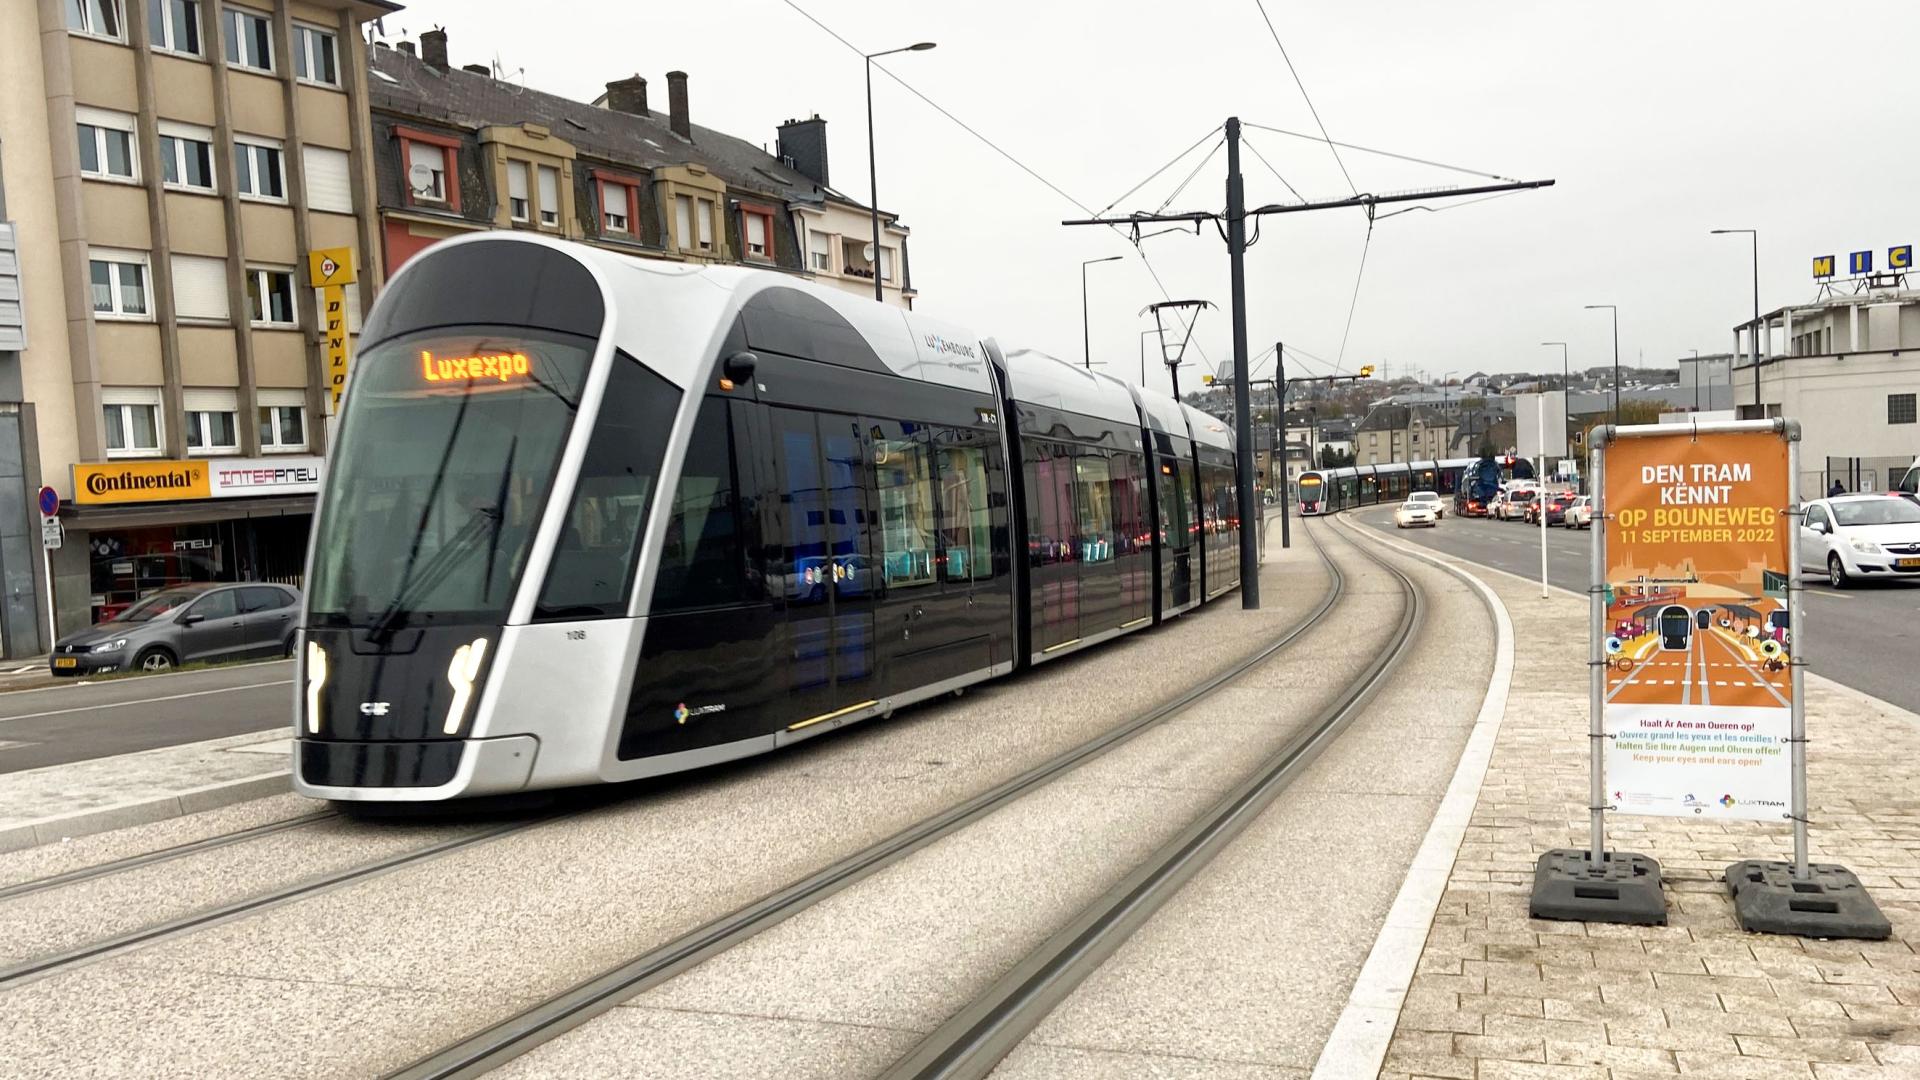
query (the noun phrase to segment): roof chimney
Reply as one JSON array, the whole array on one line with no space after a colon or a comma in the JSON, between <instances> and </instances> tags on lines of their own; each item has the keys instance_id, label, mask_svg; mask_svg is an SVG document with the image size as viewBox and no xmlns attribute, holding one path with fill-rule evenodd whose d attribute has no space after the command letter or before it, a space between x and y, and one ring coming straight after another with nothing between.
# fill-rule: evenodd
<instances>
[{"instance_id":1,"label":"roof chimney","mask_svg":"<svg viewBox=\"0 0 1920 1080\"><path fill-rule=\"evenodd\" d=\"M691 142L691 131L688 107L687 74L683 71L670 71L667 75L669 86L670 124L671 130Z\"/></svg>"},{"instance_id":2,"label":"roof chimney","mask_svg":"<svg viewBox=\"0 0 1920 1080\"><path fill-rule=\"evenodd\" d=\"M648 116L647 80L636 74L628 78L606 83L606 108L613 111L640 116ZM684 114L684 83L682 85L679 110Z\"/></svg>"},{"instance_id":3,"label":"roof chimney","mask_svg":"<svg viewBox=\"0 0 1920 1080\"><path fill-rule=\"evenodd\" d=\"M416 49L413 42L402 40L396 46L399 51L409 56L416 56Z\"/></svg>"},{"instance_id":4,"label":"roof chimney","mask_svg":"<svg viewBox=\"0 0 1920 1080\"><path fill-rule=\"evenodd\" d=\"M423 59L430 65L444 71L449 67L447 32L443 29L437 28L420 34L420 46Z\"/></svg>"},{"instance_id":5,"label":"roof chimney","mask_svg":"<svg viewBox=\"0 0 1920 1080\"><path fill-rule=\"evenodd\" d=\"M816 114L805 120L789 120L778 127L777 156L792 163L792 167L822 187L829 186L829 177L825 122Z\"/></svg>"},{"instance_id":6,"label":"roof chimney","mask_svg":"<svg viewBox=\"0 0 1920 1080\"><path fill-rule=\"evenodd\" d=\"M487 65L481 64L467 64L462 66L462 70L468 72L487 77L491 77L491 70Z\"/></svg>"}]
</instances>

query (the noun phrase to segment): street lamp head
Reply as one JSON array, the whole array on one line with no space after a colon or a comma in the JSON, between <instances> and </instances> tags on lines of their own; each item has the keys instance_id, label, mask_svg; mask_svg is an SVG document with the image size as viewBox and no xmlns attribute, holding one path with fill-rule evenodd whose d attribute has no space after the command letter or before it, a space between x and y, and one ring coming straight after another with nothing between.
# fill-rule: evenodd
<instances>
[{"instance_id":1,"label":"street lamp head","mask_svg":"<svg viewBox=\"0 0 1920 1080\"><path fill-rule=\"evenodd\" d=\"M1610 304L1589 304L1583 306L1587 309L1616 309L1616 305Z\"/></svg>"},{"instance_id":2,"label":"street lamp head","mask_svg":"<svg viewBox=\"0 0 1920 1080\"><path fill-rule=\"evenodd\" d=\"M1116 255L1084 261L1082 265L1088 265L1110 261L1118 261L1124 257Z\"/></svg>"},{"instance_id":3,"label":"street lamp head","mask_svg":"<svg viewBox=\"0 0 1920 1080\"><path fill-rule=\"evenodd\" d=\"M1714 235L1727 234L1747 234L1757 232L1753 229L1713 229L1709 232Z\"/></svg>"},{"instance_id":4,"label":"street lamp head","mask_svg":"<svg viewBox=\"0 0 1920 1080\"><path fill-rule=\"evenodd\" d=\"M866 59L870 60L879 57L912 51L927 51L935 48L937 43L929 42L921 42L915 44L866 55Z\"/></svg>"}]
</instances>

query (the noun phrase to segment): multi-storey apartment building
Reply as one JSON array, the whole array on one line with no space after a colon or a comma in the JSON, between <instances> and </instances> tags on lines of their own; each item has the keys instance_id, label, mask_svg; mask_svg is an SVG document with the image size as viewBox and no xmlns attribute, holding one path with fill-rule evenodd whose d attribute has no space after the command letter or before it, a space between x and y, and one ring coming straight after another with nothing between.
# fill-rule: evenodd
<instances>
[{"instance_id":1,"label":"multi-storey apartment building","mask_svg":"<svg viewBox=\"0 0 1920 1080\"><path fill-rule=\"evenodd\" d=\"M306 267L310 252L344 247L354 254L360 277L347 293L350 327L380 281L369 137L362 23L398 7L371 0L12 0L0 6L0 176L17 246L26 347L0 363L0 405L14 405L24 487L48 483L62 495L65 538L52 560L58 631L72 630L162 584L199 579L299 580L326 433L321 321ZM47 628L4 618L5 649L16 656L47 647ZM5 581L24 580L15 545L0 545ZM30 562L39 564L40 523L34 521ZM46 582L36 569L35 588L43 612Z\"/></svg>"},{"instance_id":2,"label":"multi-storey apartment building","mask_svg":"<svg viewBox=\"0 0 1920 1080\"><path fill-rule=\"evenodd\" d=\"M886 301L910 308L913 297L904 225L882 213L882 244L871 258L871 211L827 185L825 122L817 117L780 126L777 156L756 144L692 122L688 74L669 71L664 114L650 101L648 80L637 75L614 81L590 104L494 77L488 65L453 66L444 29L392 47L377 43L370 56L371 128L384 267L388 274L438 239L487 228L525 229L653 258L753 265L826 281L871 298L877 269Z\"/></svg>"}]
</instances>

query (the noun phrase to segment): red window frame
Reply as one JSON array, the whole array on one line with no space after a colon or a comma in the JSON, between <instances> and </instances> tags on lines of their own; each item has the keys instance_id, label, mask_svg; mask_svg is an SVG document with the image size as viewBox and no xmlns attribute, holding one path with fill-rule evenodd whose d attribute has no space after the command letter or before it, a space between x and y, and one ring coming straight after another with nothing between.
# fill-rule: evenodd
<instances>
[{"instance_id":1,"label":"red window frame","mask_svg":"<svg viewBox=\"0 0 1920 1080\"><path fill-rule=\"evenodd\" d=\"M394 137L399 140L403 198L408 206L423 204L436 207L444 206L457 214L461 212L461 188L458 166L459 139L397 124L393 129ZM410 144L415 142L438 147L442 150L446 176L446 200L417 200L405 177L411 165Z\"/></svg>"},{"instance_id":2,"label":"red window frame","mask_svg":"<svg viewBox=\"0 0 1920 1080\"><path fill-rule=\"evenodd\" d=\"M743 202L738 205L741 215L741 258L769 262L775 262L774 231L774 213L773 208L764 204ZM762 218L764 223L767 249L766 254L754 255L748 249L746 219L749 215Z\"/></svg>"},{"instance_id":3,"label":"red window frame","mask_svg":"<svg viewBox=\"0 0 1920 1080\"><path fill-rule=\"evenodd\" d=\"M590 170L590 177L595 181L596 212L601 233L623 236L639 241L641 234L638 225L639 193L644 180L638 176L607 169L595 168ZM624 229L614 229L608 225L604 191L609 186L625 188L628 204L627 225Z\"/></svg>"}]
</instances>

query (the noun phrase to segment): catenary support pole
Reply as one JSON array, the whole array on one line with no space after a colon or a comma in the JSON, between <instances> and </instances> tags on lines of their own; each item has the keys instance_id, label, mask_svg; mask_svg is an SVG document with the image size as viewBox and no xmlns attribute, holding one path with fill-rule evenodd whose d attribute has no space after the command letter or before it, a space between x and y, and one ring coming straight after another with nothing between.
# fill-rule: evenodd
<instances>
[{"instance_id":1,"label":"catenary support pole","mask_svg":"<svg viewBox=\"0 0 1920 1080\"><path fill-rule=\"evenodd\" d=\"M1235 399L1236 484L1238 497L1240 562L1240 588L1243 610L1260 609L1256 524L1258 512L1255 489L1246 314L1245 269L1245 214L1243 180L1240 169L1240 120L1230 116L1225 125L1227 152L1226 200L1230 266Z\"/></svg>"},{"instance_id":2,"label":"catenary support pole","mask_svg":"<svg viewBox=\"0 0 1920 1080\"><path fill-rule=\"evenodd\" d=\"M1794 859L1793 877L1801 881L1809 880L1808 835L1807 747L1804 703L1805 639L1802 606L1803 587L1801 570L1799 525L1801 518L1800 444L1797 430L1788 430L1789 480L1788 500L1790 515L1785 518L1788 537L1788 565L1787 600L1789 629L1791 801L1790 811L1793 821Z\"/></svg>"},{"instance_id":3,"label":"catenary support pole","mask_svg":"<svg viewBox=\"0 0 1920 1080\"><path fill-rule=\"evenodd\" d=\"M1540 523L1540 543L1542 599L1550 597L1548 574L1547 522L1548 514L1547 491L1543 483L1536 496L1537 504L1536 512ZM1544 449L1546 436L1544 424L1544 405L1545 393L1536 395L1537 422L1541 437L1541 442Z\"/></svg>"},{"instance_id":4,"label":"catenary support pole","mask_svg":"<svg viewBox=\"0 0 1920 1080\"><path fill-rule=\"evenodd\" d=\"M1589 649L1590 687L1590 781L1589 796L1590 818L1590 858L1592 867L1600 867L1605 859L1604 727L1603 722L1607 657L1605 652L1607 595L1605 537L1610 517L1605 500L1604 448L1613 435L1611 426L1598 428L1590 454L1589 472L1592 478L1593 519L1590 544L1590 645Z\"/></svg>"},{"instance_id":5,"label":"catenary support pole","mask_svg":"<svg viewBox=\"0 0 1920 1080\"><path fill-rule=\"evenodd\" d=\"M1293 497L1288 469L1287 438L1288 430L1286 416L1288 386L1284 371L1284 358L1283 343L1276 342L1275 409L1277 416L1275 452L1278 458L1278 481L1282 511L1281 539L1283 549L1290 548L1290 502Z\"/></svg>"}]
</instances>

